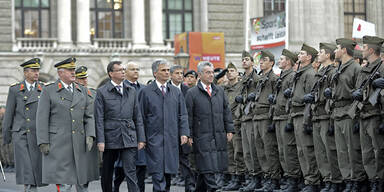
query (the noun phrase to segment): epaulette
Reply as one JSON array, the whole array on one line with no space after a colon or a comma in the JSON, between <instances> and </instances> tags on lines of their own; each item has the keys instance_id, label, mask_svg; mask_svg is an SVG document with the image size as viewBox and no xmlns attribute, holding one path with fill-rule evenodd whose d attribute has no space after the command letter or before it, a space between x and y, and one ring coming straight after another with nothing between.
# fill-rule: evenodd
<instances>
[{"instance_id":1,"label":"epaulette","mask_svg":"<svg viewBox=\"0 0 384 192\"><path fill-rule=\"evenodd\" d=\"M9 86L12 87L19 84L21 82L16 82L14 83L13 83Z\"/></svg>"},{"instance_id":2,"label":"epaulette","mask_svg":"<svg viewBox=\"0 0 384 192\"><path fill-rule=\"evenodd\" d=\"M88 95L92 97L92 94L89 87L87 90Z\"/></svg>"}]
</instances>

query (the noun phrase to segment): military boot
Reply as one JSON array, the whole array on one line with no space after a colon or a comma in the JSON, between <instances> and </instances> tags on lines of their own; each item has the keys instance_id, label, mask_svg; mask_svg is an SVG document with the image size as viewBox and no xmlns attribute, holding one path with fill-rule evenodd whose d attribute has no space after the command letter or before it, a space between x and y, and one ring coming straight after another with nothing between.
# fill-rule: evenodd
<instances>
[{"instance_id":1,"label":"military boot","mask_svg":"<svg viewBox=\"0 0 384 192\"><path fill-rule=\"evenodd\" d=\"M329 192L330 189L332 185L331 182L327 181L326 183L325 181L325 184L323 188L322 188L320 192Z\"/></svg>"},{"instance_id":2,"label":"military boot","mask_svg":"<svg viewBox=\"0 0 384 192\"><path fill-rule=\"evenodd\" d=\"M235 191L240 189L241 187L241 185L240 176L236 175L232 175L234 176L234 178L231 184L228 185L221 190L226 191L232 191L236 190Z\"/></svg>"},{"instance_id":3,"label":"military boot","mask_svg":"<svg viewBox=\"0 0 384 192\"><path fill-rule=\"evenodd\" d=\"M343 191L344 192L350 192L351 191L353 186L353 182L351 181L346 181L345 183L345 187Z\"/></svg>"},{"instance_id":4,"label":"military boot","mask_svg":"<svg viewBox=\"0 0 384 192\"><path fill-rule=\"evenodd\" d=\"M256 192L272 192L277 189L278 189L278 180L274 179L269 179L264 183L263 187L253 190Z\"/></svg>"},{"instance_id":5,"label":"military boot","mask_svg":"<svg viewBox=\"0 0 384 192\"><path fill-rule=\"evenodd\" d=\"M252 192L256 189L261 187L261 178L258 176L252 176L251 179L250 183L245 187L239 189L241 190L238 191L245 192Z\"/></svg>"},{"instance_id":6,"label":"military boot","mask_svg":"<svg viewBox=\"0 0 384 192\"><path fill-rule=\"evenodd\" d=\"M280 186L280 191L283 192L295 192L299 191L298 184L298 182L296 178L288 178L286 182L286 186L285 184L284 189L281 187Z\"/></svg>"},{"instance_id":7,"label":"military boot","mask_svg":"<svg viewBox=\"0 0 384 192\"><path fill-rule=\"evenodd\" d=\"M332 182L331 187L328 192L337 192L341 191L340 188L341 190L341 186L340 185L342 184L337 183L333 183Z\"/></svg>"},{"instance_id":8,"label":"military boot","mask_svg":"<svg viewBox=\"0 0 384 192\"><path fill-rule=\"evenodd\" d=\"M372 181L370 184L370 192L378 192L379 190L379 182L377 181Z\"/></svg>"},{"instance_id":9,"label":"military boot","mask_svg":"<svg viewBox=\"0 0 384 192\"><path fill-rule=\"evenodd\" d=\"M300 191L303 192L317 192L318 190L318 186L316 185L307 185Z\"/></svg>"}]
</instances>

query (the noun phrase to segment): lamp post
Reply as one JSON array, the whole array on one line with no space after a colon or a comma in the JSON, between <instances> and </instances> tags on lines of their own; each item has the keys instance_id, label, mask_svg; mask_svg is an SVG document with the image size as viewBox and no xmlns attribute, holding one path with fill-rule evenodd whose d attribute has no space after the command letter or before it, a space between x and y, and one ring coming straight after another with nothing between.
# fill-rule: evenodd
<instances>
[{"instance_id":1,"label":"lamp post","mask_svg":"<svg viewBox=\"0 0 384 192\"><path fill-rule=\"evenodd\" d=\"M182 47L181 49L180 47L180 52L174 57L175 61L175 64L178 65L182 66L185 69L183 70L188 70L189 68L189 58L190 58L189 54L184 52Z\"/></svg>"}]
</instances>

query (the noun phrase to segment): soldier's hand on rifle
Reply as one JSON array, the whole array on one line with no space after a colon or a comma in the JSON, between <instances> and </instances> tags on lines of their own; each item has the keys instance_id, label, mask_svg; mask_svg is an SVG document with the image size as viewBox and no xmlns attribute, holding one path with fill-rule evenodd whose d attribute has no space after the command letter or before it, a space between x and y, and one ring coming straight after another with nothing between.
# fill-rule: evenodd
<instances>
[{"instance_id":1,"label":"soldier's hand on rifle","mask_svg":"<svg viewBox=\"0 0 384 192\"><path fill-rule=\"evenodd\" d=\"M327 87L324 91L324 95L326 99L332 99L332 89L328 87L328 89Z\"/></svg>"},{"instance_id":2,"label":"soldier's hand on rifle","mask_svg":"<svg viewBox=\"0 0 384 192\"><path fill-rule=\"evenodd\" d=\"M91 151L93 144L94 140L93 137L89 136L87 136L86 139L86 143L88 151Z\"/></svg>"},{"instance_id":3,"label":"soldier's hand on rifle","mask_svg":"<svg viewBox=\"0 0 384 192\"><path fill-rule=\"evenodd\" d=\"M44 155L48 155L49 153L49 148L50 148L49 144L40 144L39 146L40 150Z\"/></svg>"},{"instance_id":4,"label":"soldier's hand on rifle","mask_svg":"<svg viewBox=\"0 0 384 192\"><path fill-rule=\"evenodd\" d=\"M247 101L254 101L256 96L256 94L252 92L253 93L248 94L247 99Z\"/></svg>"},{"instance_id":5,"label":"soldier's hand on rifle","mask_svg":"<svg viewBox=\"0 0 384 192\"><path fill-rule=\"evenodd\" d=\"M268 126L267 132L270 133L276 132L275 131L275 125L273 122L272 124Z\"/></svg>"},{"instance_id":6,"label":"soldier's hand on rifle","mask_svg":"<svg viewBox=\"0 0 384 192\"><path fill-rule=\"evenodd\" d=\"M286 88L288 89L284 90L283 94L285 98L291 98L292 94L292 88Z\"/></svg>"},{"instance_id":7,"label":"soldier's hand on rifle","mask_svg":"<svg viewBox=\"0 0 384 192\"><path fill-rule=\"evenodd\" d=\"M239 95L235 97L235 102L238 103L243 104L243 96L241 95Z\"/></svg>"},{"instance_id":8,"label":"soldier's hand on rifle","mask_svg":"<svg viewBox=\"0 0 384 192\"><path fill-rule=\"evenodd\" d=\"M383 122L379 125L378 130L378 134L383 135L384 133L384 122Z\"/></svg>"},{"instance_id":9,"label":"soldier's hand on rifle","mask_svg":"<svg viewBox=\"0 0 384 192\"><path fill-rule=\"evenodd\" d=\"M294 126L293 123L287 123L284 129L286 133L287 132L292 132L294 130Z\"/></svg>"},{"instance_id":10,"label":"soldier's hand on rifle","mask_svg":"<svg viewBox=\"0 0 384 192\"><path fill-rule=\"evenodd\" d=\"M306 135L311 135L313 131L312 125L310 124L304 124L304 128L303 126L304 130L303 130Z\"/></svg>"},{"instance_id":11,"label":"soldier's hand on rifle","mask_svg":"<svg viewBox=\"0 0 384 192\"><path fill-rule=\"evenodd\" d=\"M384 87L384 78L382 77L377 79L376 79L372 82L372 86L375 88L378 88L383 89Z\"/></svg>"},{"instance_id":12,"label":"soldier's hand on rifle","mask_svg":"<svg viewBox=\"0 0 384 192\"><path fill-rule=\"evenodd\" d=\"M358 90L353 91L352 95L352 99L354 100L361 101L359 102L363 101L363 97L362 90L360 89L356 89Z\"/></svg>"},{"instance_id":13,"label":"soldier's hand on rifle","mask_svg":"<svg viewBox=\"0 0 384 192\"><path fill-rule=\"evenodd\" d=\"M271 105L276 103L276 99L274 94L270 94L268 97L268 101L270 105L271 103Z\"/></svg>"},{"instance_id":14,"label":"soldier's hand on rifle","mask_svg":"<svg viewBox=\"0 0 384 192\"><path fill-rule=\"evenodd\" d=\"M314 103L315 101L315 97L310 93L306 94L303 96L303 99L304 103L308 104L309 103Z\"/></svg>"},{"instance_id":15,"label":"soldier's hand on rifle","mask_svg":"<svg viewBox=\"0 0 384 192\"><path fill-rule=\"evenodd\" d=\"M359 133L360 127L360 125L358 121L357 120L354 124L353 130L353 134L355 134Z\"/></svg>"},{"instance_id":16,"label":"soldier's hand on rifle","mask_svg":"<svg viewBox=\"0 0 384 192\"><path fill-rule=\"evenodd\" d=\"M327 133L328 136L333 136L334 134L334 125L330 125L328 128Z\"/></svg>"}]
</instances>

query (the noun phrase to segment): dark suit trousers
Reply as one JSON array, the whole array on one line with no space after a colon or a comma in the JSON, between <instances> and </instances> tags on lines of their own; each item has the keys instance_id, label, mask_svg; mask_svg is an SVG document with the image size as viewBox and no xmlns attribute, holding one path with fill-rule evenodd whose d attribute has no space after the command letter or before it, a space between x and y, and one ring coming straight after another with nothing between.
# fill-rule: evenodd
<instances>
[{"instance_id":1,"label":"dark suit trousers","mask_svg":"<svg viewBox=\"0 0 384 192\"><path fill-rule=\"evenodd\" d=\"M137 183L140 190L140 192L144 192L145 190L145 182L144 182L146 174L146 166L144 165L136 165L136 173L138 182ZM122 167L115 167L115 175L113 183L114 183L114 191L112 192L119 192L119 188L125 177L124 170Z\"/></svg>"},{"instance_id":2,"label":"dark suit trousers","mask_svg":"<svg viewBox=\"0 0 384 192\"><path fill-rule=\"evenodd\" d=\"M189 161L189 154L183 151L185 150L182 149L189 146L182 146L181 148L180 146L179 158L181 173L185 180L185 190L187 191L191 190L195 188L195 175L192 170L191 167L191 165Z\"/></svg>"},{"instance_id":3,"label":"dark suit trousers","mask_svg":"<svg viewBox=\"0 0 384 192\"><path fill-rule=\"evenodd\" d=\"M207 192L215 191L219 188L218 187L215 180L215 174L211 173L203 173L205 174L198 173L196 187L196 191L203 192L209 191Z\"/></svg>"},{"instance_id":4,"label":"dark suit trousers","mask_svg":"<svg viewBox=\"0 0 384 192\"><path fill-rule=\"evenodd\" d=\"M101 184L103 192L112 192L112 183L114 168L115 161L119 158L119 154L123 164L124 173L127 179L127 185L129 191L135 191L133 192L139 191L137 183L136 171L136 167L135 163L136 159L137 148L127 148L123 149L105 149L103 156L103 164L101 178Z\"/></svg>"},{"instance_id":5,"label":"dark suit trousers","mask_svg":"<svg viewBox=\"0 0 384 192\"><path fill-rule=\"evenodd\" d=\"M157 173L152 173L152 174L153 192L165 192L170 190L171 182L171 174Z\"/></svg>"}]
</instances>

